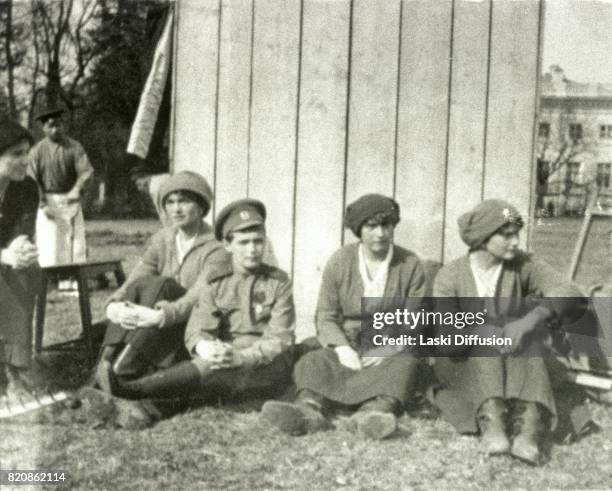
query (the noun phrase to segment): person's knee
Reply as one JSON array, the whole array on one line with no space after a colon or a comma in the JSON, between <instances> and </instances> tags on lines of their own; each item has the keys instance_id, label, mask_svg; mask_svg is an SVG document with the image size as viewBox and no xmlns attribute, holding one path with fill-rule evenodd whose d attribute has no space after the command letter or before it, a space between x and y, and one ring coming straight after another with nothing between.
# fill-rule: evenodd
<instances>
[{"instance_id":1,"label":"person's knee","mask_svg":"<svg viewBox=\"0 0 612 491\"><path fill-rule=\"evenodd\" d=\"M128 290L128 299L136 303L144 306L151 307L157 302L161 300L174 301L185 295L186 289L180 285L172 278L163 276L149 275L138 279L132 284Z\"/></svg>"}]
</instances>

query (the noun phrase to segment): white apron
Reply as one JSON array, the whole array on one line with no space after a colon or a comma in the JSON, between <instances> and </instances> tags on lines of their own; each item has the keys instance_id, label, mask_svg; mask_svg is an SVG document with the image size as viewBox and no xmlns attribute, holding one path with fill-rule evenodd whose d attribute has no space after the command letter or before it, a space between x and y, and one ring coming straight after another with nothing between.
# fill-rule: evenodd
<instances>
[{"instance_id":1,"label":"white apron","mask_svg":"<svg viewBox=\"0 0 612 491\"><path fill-rule=\"evenodd\" d=\"M84 219L80 202L76 201L69 202L65 194L54 194L45 195L47 204L54 215L53 219L48 218L42 209L38 210L36 225L36 242L39 253L39 262L41 267L80 262L86 262L86 247Z\"/></svg>"}]
</instances>

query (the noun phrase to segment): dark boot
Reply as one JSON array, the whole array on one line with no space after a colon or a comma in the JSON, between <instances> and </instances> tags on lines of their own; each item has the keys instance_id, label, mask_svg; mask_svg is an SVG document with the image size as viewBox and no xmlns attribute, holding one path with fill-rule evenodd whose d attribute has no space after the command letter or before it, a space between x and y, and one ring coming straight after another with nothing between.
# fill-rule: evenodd
<instances>
[{"instance_id":1,"label":"dark boot","mask_svg":"<svg viewBox=\"0 0 612 491\"><path fill-rule=\"evenodd\" d=\"M138 350L128 343L120 352L113 362L113 371L118 377L129 378L135 378L140 377L147 373L151 367L150 363Z\"/></svg>"},{"instance_id":2,"label":"dark boot","mask_svg":"<svg viewBox=\"0 0 612 491\"><path fill-rule=\"evenodd\" d=\"M201 385L201 376L199 371L195 365L188 361L183 361L167 369L161 370L153 374L132 381L120 383L120 393L123 397L138 398L157 398L159 399L180 397L189 398L193 393L197 392Z\"/></svg>"},{"instance_id":3,"label":"dark boot","mask_svg":"<svg viewBox=\"0 0 612 491\"><path fill-rule=\"evenodd\" d=\"M386 396L379 396L363 403L355 414L350 418L356 423L358 432L368 438L378 440L386 438L395 432L397 428L397 422L396 415L401 412L402 405L400 401L392 397Z\"/></svg>"},{"instance_id":4,"label":"dark boot","mask_svg":"<svg viewBox=\"0 0 612 491\"><path fill-rule=\"evenodd\" d=\"M116 391L114 373L113 375L111 362L107 359L102 358L99 362L96 368L94 379L94 387L98 388L102 391L108 394L114 394Z\"/></svg>"},{"instance_id":5,"label":"dark boot","mask_svg":"<svg viewBox=\"0 0 612 491\"><path fill-rule=\"evenodd\" d=\"M112 363L113 360L118 349L118 346L114 345L105 345L107 346L103 346L102 351L100 356L100 360L104 360L108 361Z\"/></svg>"},{"instance_id":6,"label":"dark boot","mask_svg":"<svg viewBox=\"0 0 612 491\"><path fill-rule=\"evenodd\" d=\"M283 432L295 436L327 430L332 426L323 414L324 398L320 395L306 388L298 393L295 403L290 403L279 401L267 401L262 407L260 417Z\"/></svg>"},{"instance_id":7,"label":"dark boot","mask_svg":"<svg viewBox=\"0 0 612 491\"><path fill-rule=\"evenodd\" d=\"M516 402L513 413L513 440L511 450L512 455L532 465L538 465L540 461L540 444L543 436L546 430L545 415L545 409L537 403L518 400Z\"/></svg>"},{"instance_id":8,"label":"dark boot","mask_svg":"<svg viewBox=\"0 0 612 491\"><path fill-rule=\"evenodd\" d=\"M489 455L501 454L506 453L510 450L510 443L507 436L506 429L507 406L505 401L500 398L490 398L483 403L479 409L476 417L479 429L480 429L482 446Z\"/></svg>"},{"instance_id":9,"label":"dark boot","mask_svg":"<svg viewBox=\"0 0 612 491\"><path fill-rule=\"evenodd\" d=\"M403 406L399 400L390 396L378 396L365 402L361 405L358 411L361 412L375 411L385 413L389 413L397 416L402 412Z\"/></svg>"}]
</instances>

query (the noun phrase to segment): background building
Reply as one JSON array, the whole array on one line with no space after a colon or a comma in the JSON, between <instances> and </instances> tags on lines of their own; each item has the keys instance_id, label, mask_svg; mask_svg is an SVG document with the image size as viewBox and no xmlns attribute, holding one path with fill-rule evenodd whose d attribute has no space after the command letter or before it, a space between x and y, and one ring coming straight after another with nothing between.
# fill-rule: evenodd
<instances>
[{"instance_id":1,"label":"background building","mask_svg":"<svg viewBox=\"0 0 612 491\"><path fill-rule=\"evenodd\" d=\"M611 180L612 154L612 84L591 84L574 82L566 78L561 67L554 64L542 78L536 159L537 170L536 209L540 214L561 215L582 213L590 198L596 193L603 199L608 199L612 193Z\"/></svg>"}]
</instances>

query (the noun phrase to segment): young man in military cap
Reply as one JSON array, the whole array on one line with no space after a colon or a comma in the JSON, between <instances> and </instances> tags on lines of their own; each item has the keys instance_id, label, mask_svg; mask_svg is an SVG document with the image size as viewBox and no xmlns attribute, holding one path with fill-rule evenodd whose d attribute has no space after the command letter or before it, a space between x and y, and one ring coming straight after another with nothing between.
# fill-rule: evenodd
<instances>
[{"instance_id":1,"label":"young man in military cap","mask_svg":"<svg viewBox=\"0 0 612 491\"><path fill-rule=\"evenodd\" d=\"M30 172L39 187L40 195L40 205L36 226L36 239L40 254L39 259L41 266L48 266L65 263L86 261L85 227L80 198L84 185L93 176L94 170L81 144L64 133L62 118L63 108L51 107L38 113L36 118L41 124L45 137L33 147L30 153Z\"/></svg>"},{"instance_id":2,"label":"young man in military cap","mask_svg":"<svg viewBox=\"0 0 612 491\"><path fill-rule=\"evenodd\" d=\"M208 399L212 396L262 395L281 388L291 380L291 349L293 345L295 314L291 282L286 273L262 262L266 237L265 225L266 209L261 201L246 199L231 203L219 213L215 226L215 237L222 242L229 253L226 259L210 266L197 304L192 311L185 333L185 343L192 360L179 363L165 370L128 382L117 381L112 393L128 398L167 398L180 397Z\"/></svg>"}]
</instances>

